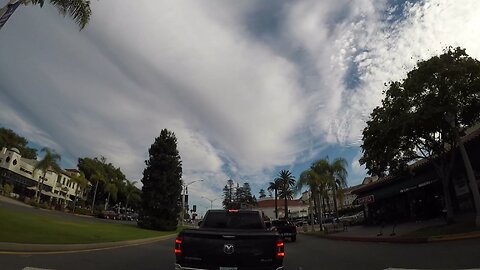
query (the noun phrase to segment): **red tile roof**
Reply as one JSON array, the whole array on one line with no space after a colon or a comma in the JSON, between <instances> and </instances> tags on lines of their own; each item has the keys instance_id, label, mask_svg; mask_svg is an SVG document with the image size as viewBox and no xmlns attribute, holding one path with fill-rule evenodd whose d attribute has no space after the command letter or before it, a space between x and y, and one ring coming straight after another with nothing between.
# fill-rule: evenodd
<instances>
[{"instance_id":1,"label":"red tile roof","mask_svg":"<svg viewBox=\"0 0 480 270\"><path fill-rule=\"evenodd\" d=\"M265 200L261 200L257 201L257 207L260 208L274 208L275 206L275 200L273 199L267 199ZM288 206L302 206L305 204L300 200L288 200L287 202ZM278 199L277 202L277 207L280 207L284 205L284 200L282 199Z\"/></svg>"}]
</instances>

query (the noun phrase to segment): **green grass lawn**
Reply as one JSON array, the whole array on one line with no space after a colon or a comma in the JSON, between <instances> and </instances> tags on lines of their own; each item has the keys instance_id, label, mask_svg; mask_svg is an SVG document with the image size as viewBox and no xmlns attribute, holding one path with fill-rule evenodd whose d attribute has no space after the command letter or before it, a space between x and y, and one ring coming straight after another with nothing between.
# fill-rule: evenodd
<instances>
[{"instance_id":1,"label":"green grass lawn","mask_svg":"<svg viewBox=\"0 0 480 270\"><path fill-rule=\"evenodd\" d=\"M178 232L181 228L176 231L165 232L141 229L134 225L72 221L59 218L48 217L40 215L23 212L18 212L6 209L0 207L0 242L26 243L43 244L78 244L89 243L110 242L155 237L171 234Z\"/></svg>"}]
</instances>

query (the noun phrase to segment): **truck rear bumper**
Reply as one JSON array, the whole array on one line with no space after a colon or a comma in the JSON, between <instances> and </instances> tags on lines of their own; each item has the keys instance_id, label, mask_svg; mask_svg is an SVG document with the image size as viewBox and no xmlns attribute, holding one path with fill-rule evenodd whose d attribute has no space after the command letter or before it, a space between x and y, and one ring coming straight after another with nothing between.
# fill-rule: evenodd
<instances>
[{"instance_id":1,"label":"truck rear bumper","mask_svg":"<svg viewBox=\"0 0 480 270\"><path fill-rule=\"evenodd\" d=\"M175 270L209 270L207 269L199 268L183 267L181 265L177 264L175 264ZM284 270L284 267L282 266L275 269L276 270Z\"/></svg>"}]
</instances>

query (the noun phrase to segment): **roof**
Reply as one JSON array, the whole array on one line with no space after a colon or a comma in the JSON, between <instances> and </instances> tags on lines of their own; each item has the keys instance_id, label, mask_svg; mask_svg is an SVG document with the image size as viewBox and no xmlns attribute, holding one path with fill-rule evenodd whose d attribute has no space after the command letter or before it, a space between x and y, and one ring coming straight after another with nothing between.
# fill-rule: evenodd
<instances>
[{"instance_id":1,"label":"roof","mask_svg":"<svg viewBox=\"0 0 480 270\"><path fill-rule=\"evenodd\" d=\"M38 161L37 160L24 158L22 156L21 161L34 167L38 164Z\"/></svg>"}]
</instances>

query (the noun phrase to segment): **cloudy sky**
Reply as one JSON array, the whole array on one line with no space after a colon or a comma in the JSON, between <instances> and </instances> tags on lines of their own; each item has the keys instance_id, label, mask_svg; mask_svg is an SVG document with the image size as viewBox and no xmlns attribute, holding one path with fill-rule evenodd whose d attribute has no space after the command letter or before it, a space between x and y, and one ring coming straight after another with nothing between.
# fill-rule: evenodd
<instances>
[{"instance_id":1,"label":"cloudy sky","mask_svg":"<svg viewBox=\"0 0 480 270\"><path fill-rule=\"evenodd\" d=\"M44 7L21 6L0 32L0 126L10 128L30 140L35 147L51 147L61 154L64 168L76 167L77 157L93 157L102 155L125 172L130 180L140 180L149 147L163 127L175 132L183 164L183 177L186 183L201 178L207 181L191 185L189 190L194 204L209 207L209 202L201 197L218 198L227 179L250 183L256 195L282 169L290 169L296 177L315 160L326 156L346 158L349 164L349 185L359 184L366 174L357 161L360 156L361 132L372 109L381 103L384 82L400 79L420 60L442 52L446 46L462 46L473 57L480 58L480 0L433 0L415 1L387 0L365 0L177 1L142 0L130 1L101 0L92 2L93 15L88 26L82 31L68 18L61 17L49 4ZM220 199L213 204L220 206ZM0 0L2 6L8 1Z\"/></svg>"}]
</instances>

